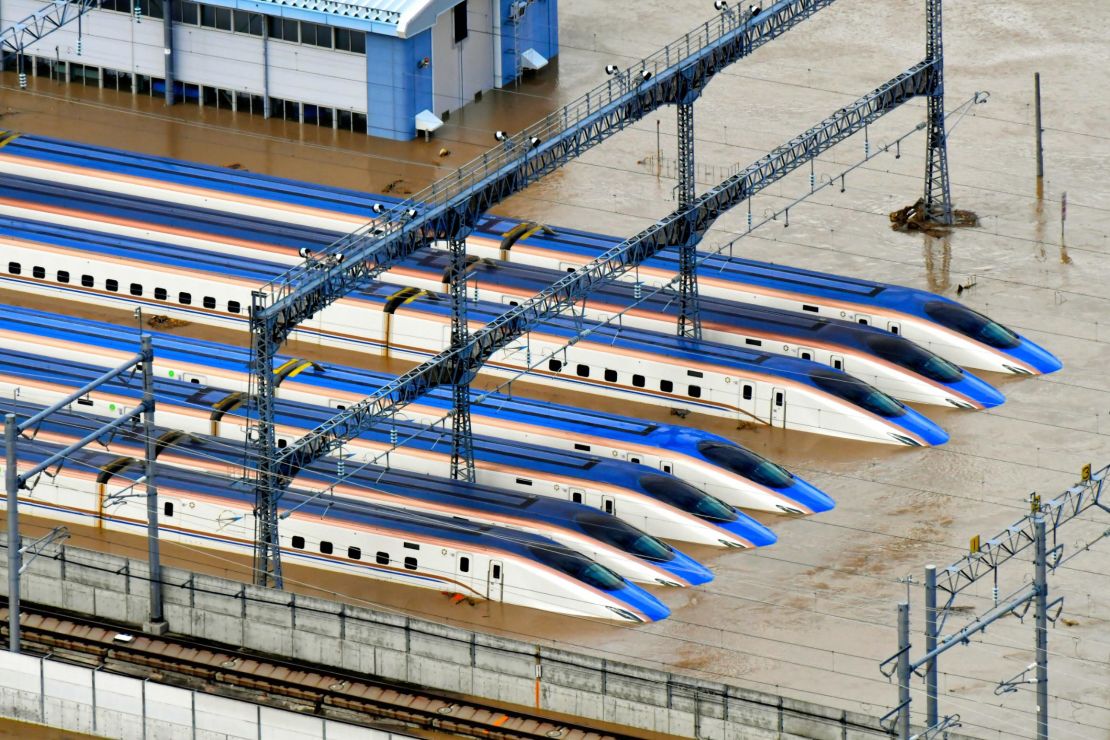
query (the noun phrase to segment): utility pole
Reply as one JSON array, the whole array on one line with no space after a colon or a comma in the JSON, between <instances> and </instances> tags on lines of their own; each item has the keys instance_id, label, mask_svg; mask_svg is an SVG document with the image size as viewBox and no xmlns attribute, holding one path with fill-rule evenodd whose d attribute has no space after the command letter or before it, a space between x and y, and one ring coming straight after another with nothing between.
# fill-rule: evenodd
<instances>
[{"instance_id":1,"label":"utility pole","mask_svg":"<svg viewBox=\"0 0 1110 740\"><path fill-rule=\"evenodd\" d=\"M5 434L6 466L5 470L7 518L7 554L9 621L9 650L13 653L20 653L19 588L20 584L21 556L21 545L18 520L18 484L16 444L17 432L15 414L5 414Z\"/></svg>"},{"instance_id":2,"label":"utility pole","mask_svg":"<svg viewBox=\"0 0 1110 740\"><path fill-rule=\"evenodd\" d=\"M163 607L159 544L159 531L156 458L157 454L154 426L155 400L153 390L153 359L152 338L148 333L141 336L141 346L143 385L143 407L142 419L145 441L145 490L147 502L147 517L148 553L150 596L149 623L143 628L148 632L164 633L166 625L163 615Z\"/></svg>"},{"instance_id":3,"label":"utility pole","mask_svg":"<svg viewBox=\"0 0 1110 740\"><path fill-rule=\"evenodd\" d=\"M910 666L910 649L909 602L898 603L898 636L899 644L898 648L897 669L898 694L899 704L897 710L897 736L902 740L908 740L910 736L910 707L911 703L910 684L911 671Z\"/></svg>"},{"instance_id":4,"label":"utility pole","mask_svg":"<svg viewBox=\"0 0 1110 740\"><path fill-rule=\"evenodd\" d=\"M1040 76L1039 72L1034 74L1035 116L1035 131L1037 170L1037 198L1042 200L1044 196L1043 183L1044 170L1043 167L1043 134L1041 108L1041 99Z\"/></svg>"},{"instance_id":5,"label":"utility pole","mask_svg":"<svg viewBox=\"0 0 1110 740\"><path fill-rule=\"evenodd\" d=\"M1037 740L1048 740L1048 669L1047 636L1048 609L1047 596L1047 548L1044 516L1038 511L1034 516L1035 538L1035 603L1036 662L1037 728Z\"/></svg>"},{"instance_id":6,"label":"utility pole","mask_svg":"<svg viewBox=\"0 0 1110 740\"><path fill-rule=\"evenodd\" d=\"M930 654L935 650L937 641L936 573L936 566L931 564L925 567L925 646L926 654ZM937 681L938 675L936 659L928 661L926 668L926 694L927 698L926 715L926 727L931 728L937 725L938 721Z\"/></svg>"}]
</instances>

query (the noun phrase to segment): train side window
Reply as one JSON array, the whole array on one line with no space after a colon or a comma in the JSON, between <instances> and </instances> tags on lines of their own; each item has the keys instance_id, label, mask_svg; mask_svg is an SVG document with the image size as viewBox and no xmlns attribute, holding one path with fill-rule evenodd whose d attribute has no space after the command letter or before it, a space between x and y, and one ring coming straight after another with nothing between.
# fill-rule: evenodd
<instances>
[{"instance_id":1,"label":"train side window","mask_svg":"<svg viewBox=\"0 0 1110 740\"><path fill-rule=\"evenodd\" d=\"M690 385L688 388L688 395L694 398L701 398L702 392L700 386Z\"/></svg>"},{"instance_id":2,"label":"train side window","mask_svg":"<svg viewBox=\"0 0 1110 740\"><path fill-rule=\"evenodd\" d=\"M406 557L404 560L404 565L405 569L412 570L417 570L418 566L417 558L413 557Z\"/></svg>"},{"instance_id":3,"label":"train side window","mask_svg":"<svg viewBox=\"0 0 1110 740\"><path fill-rule=\"evenodd\" d=\"M752 346L762 346L762 341L757 339L747 338L745 340L745 344Z\"/></svg>"},{"instance_id":4,"label":"train side window","mask_svg":"<svg viewBox=\"0 0 1110 740\"><path fill-rule=\"evenodd\" d=\"M293 536L291 543L292 547L296 549L303 549L305 546L305 538L302 536Z\"/></svg>"},{"instance_id":5,"label":"train side window","mask_svg":"<svg viewBox=\"0 0 1110 740\"><path fill-rule=\"evenodd\" d=\"M900 334L900 327L896 324L890 324L889 329L890 332L896 335Z\"/></svg>"},{"instance_id":6,"label":"train side window","mask_svg":"<svg viewBox=\"0 0 1110 740\"><path fill-rule=\"evenodd\" d=\"M8 273L15 275L21 275L21 266L19 262L10 261L8 264Z\"/></svg>"},{"instance_id":7,"label":"train side window","mask_svg":"<svg viewBox=\"0 0 1110 740\"><path fill-rule=\"evenodd\" d=\"M284 438L279 438L277 441L277 448L285 448L288 444L288 440Z\"/></svg>"},{"instance_id":8,"label":"train side window","mask_svg":"<svg viewBox=\"0 0 1110 740\"><path fill-rule=\"evenodd\" d=\"M186 292L180 292L178 302L183 305L191 305L192 301L191 293Z\"/></svg>"},{"instance_id":9,"label":"train side window","mask_svg":"<svg viewBox=\"0 0 1110 740\"><path fill-rule=\"evenodd\" d=\"M617 371L610 369L605 369L604 373L604 377L607 382L617 382L618 378L618 374Z\"/></svg>"},{"instance_id":10,"label":"train side window","mask_svg":"<svg viewBox=\"0 0 1110 740\"><path fill-rule=\"evenodd\" d=\"M34 266L32 269L32 276L37 279L44 279L46 272L44 267L38 266Z\"/></svg>"},{"instance_id":11,"label":"train side window","mask_svg":"<svg viewBox=\"0 0 1110 740\"><path fill-rule=\"evenodd\" d=\"M812 312L816 313L820 309L816 306L804 304L802 306L803 311Z\"/></svg>"},{"instance_id":12,"label":"train side window","mask_svg":"<svg viewBox=\"0 0 1110 740\"><path fill-rule=\"evenodd\" d=\"M806 360L812 360L813 358L812 353L807 351L803 351L799 355L801 359Z\"/></svg>"},{"instance_id":13,"label":"train side window","mask_svg":"<svg viewBox=\"0 0 1110 740\"><path fill-rule=\"evenodd\" d=\"M348 558L354 560L361 560L362 556L361 548L354 546L349 546L347 552Z\"/></svg>"},{"instance_id":14,"label":"train side window","mask_svg":"<svg viewBox=\"0 0 1110 740\"><path fill-rule=\"evenodd\" d=\"M68 284L70 281L70 276L69 272L59 270L57 273L57 282L62 283Z\"/></svg>"},{"instance_id":15,"label":"train side window","mask_svg":"<svg viewBox=\"0 0 1110 740\"><path fill-rule=\"evenodd\" d=\"M635 464L639 464L641 463L641 459L637 457L629 456L628 461Z\"/></svg>"},{"instance_id":16,"label":"train side window","mask_svg":"<svg viewBox=\"0 0 1110 740\"><path fill-rule=\"evenodd\" d=\"M672 464L665 462L660 463L660 468L664 473L671 474L672 472Z\"/></svg>"},{"instance_id":17,"label":"train side window","mask_svg":"<svg viewBox=\"0 0 1110 740\"><path fill-rule=\"evenodd\" d=\"M135 296L143 296L143 285L136 283L131 283L129 287L129 291L130 295Z\"/></svg>"},{"instance_id":18,"label":"train side window","mask_svg":"<svg viewBox=\"0 0 1110 740\"><path fill-rule=\"evenodd\" d=\"M333 554L333 544L329 541L320 541L320 552L324 554Z\"/></svg>"},{"instance_id":19,"label":"train side window","mask_svg":"<svg viewBox=\"0 0 1110 740\"><path fill-rule=\"evenodd\" d=\"M117 292L119 289L119 285L117 280L113 279L107 279L105 282L105 289L111 292Z\"/></svg>"},{"instance_id":20,"label":"train side window","mask_svg":"<svg viewBox=\"0 0 1110 740\"><path fill-rule=\"evenodd\" d=\"M156 300L167 300L168 296L167 290L163 288L154 288L154 296Z\"/></svg>"},{"instance_id":21,"label":"train side window","mask_svg":"<svg viewBox=\"0 0 1110 740\"><path fill-rule=\"evenodd\" d=\"M575 443L574 448L576 450L589 452L591 450L591 446L587 444Z\"/></svg>"},{"instance_id":22,"label":"train side window","mask_svg":"<svg viewBox=\"0 0 1110 740\"><path fill-rule=\"evenodd\" d=\"M687 374L689 377L702 378L704 377L703 373L699 371L687 370Z\"/></svg>"},{"instance_id":23,"label":"train side window","mask_svg":"<svg viewBox=\"0 0 1110 740\"><path fill-rule=\"evenodd\" d=\"M515 482L520 485L524 485L531 486L533 485L533 481L529 479L517 477Z\"/></svg>"},{"instance_id":24,"label":"train side window","mask_svg":"<svg viewBox=\"0 0 1110 740\"><path fill-rule=\"evenodd\" d=\"M172 517L174 510L174 506L173 502L168 501L164 503L163 512L164 516L168 517Z\"/></svg>"},{"instance_id":25,"label":"train side window","mask_svg":"<svg viewBox=\"0 0 1110 740\"><path fill-rule=\"evenodd\" d=\"M744 384L742 392L742 398L745 400L751 400L753 397L753 385Z\"/></svg>"},{"instance_id":26,"label":"train side window","mask_svg":"<svg viewBox=\"0 0 1110 740\"><path fill-rule=\"evenodd\" d=\"M404 548L416 550L420 550L420 545L415 543L404 542Z\"/></svg>"},{"instance_id":27,"label":"train side window","mask_svg":"<svg viewBox=\"0 0 1110 740\"><path fill-rule=\"evenodd\" d=\"M577 364L576 374L581 377L590 377L590 369L588 365L582 364Z\"/></svg>"},{"instance_id":28,"label":"train side window","mask_svg":"<svg viewBox=\"0 0 1110 740\"><path fill-rule=\"evenodd\" d=\"M669 380L660 380L660 389L662 392L671 393L673 390L673 382Z\"/></svg>"},{"instance_id":29,"label":"train side window","mask_svg":"<svg viewBox=\"0 0 1110 740\"><path fill-rule=\"evenodd\" d=\"M375 558L375 563L382 565L388 565L390 562L390 558L389 554L383 551L377 551Z\"/></svg>"},{"instance_id":30,"label":"train side window","mask_svg":"<svg viewBox=\"0 0 1110 740\"><path fill-rule=\"evenodd\" d=\"M562 368L563 363L559 360L555 359L550 359L548 363L549 370L553 372L560 372Z\"/></svg>"},{"instance_id":31,"label":"train side window","mask_svg":"<svg viewBox=\"0 0 1110 740\"><path fill-rule=\"evenodd\" d=\"M94 406L94 401L87 397L77 398L77 404L87 406Z\"/></svg>"},{"instance_id":32,"label":"train side window","mask_svg":"<svg viewBox=\"0 0 1110 740\"><path fill-rule=\"evenodd\" d=\"M94 277L90 275L84 274L81 277L81 285L84 287L93 287L95 283Z\"/></svg>"},{"instance_id":33,"label":"train side window","mask_svg":"<svg viewBox=\"0 0 1110 740\"><path fill-rule=\"evenodd\" d=\"M202 303L204 308L209 309L216 309L216 301L214 297L204 296Z\"/></svg>"},{"instance_id":34,"label":"train side window","mask_svg":"<svg viewBox=\"0 0 1110 740\"><path fill-rule=\"evenodd\" d=\"M571 498L572 502L580 504L583 503L583 493L576 491L571 492Z\"/></svg>"},{"instance_id":35,"label":"train side window","mask_svg":"<svg viewBox=\"0 0 1110 740\"><path fill-rule=\"evenodd\" d=\"M460 572L464 573L468 573L470 570L470 562L468 557L460 557L459 562L459 568Z\"/></svg>"},{"instance_id":36,"label":"train side window","mask_svg":"<svg viewBox=\"0 0 1110 740\"><path fill-rule=\"evenodd\" d=\"M646 381L645 377L642 375L634 374L632 377L632 385L635 387L641 388L645 387Z\"/></svg>"},{"instance_id":37,"label":"train side window","mask_svg":"<svg viewBox=\"0 0 1110 740\"><path fill-rule=\"evenodd\" d=\"M858 318L858 323L862 325L869 325L869 320L865 318Z\"/></svg>"},{"instance_id":38,"label":"train side window","mask_svg":"<svg viewBox=\"0 0 1110 740\"><path fill-rule=\"evenodd\" d=\"M228 312L235 314L239 314L241 310L241 306L239 302L235 301L228 301Z\"/></svg>"}]
</instances>

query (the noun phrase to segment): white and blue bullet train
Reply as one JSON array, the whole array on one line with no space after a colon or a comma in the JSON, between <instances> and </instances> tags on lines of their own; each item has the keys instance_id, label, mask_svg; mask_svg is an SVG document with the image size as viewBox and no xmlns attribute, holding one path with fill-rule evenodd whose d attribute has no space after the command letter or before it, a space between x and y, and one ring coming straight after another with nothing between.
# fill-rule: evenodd
<instances>
[{"instance_id":1,"label":"white and blue bullet train","mask_svg":"<svg viewBox=\"0 0 1110 740\"><path fill-rule=\"evenodd\" d=\"M677 587L699 585L713 580L711 571L682 552L611 515L586 506L535 495L520 494L453 480L369 466L351 471L342 483L336 483L337 459L322 459L291 482L293 487L306 492L329 489L339 496L418 512L451 517L523 531L550 538L602 564L633 582ZM154 430L158 443L158 464L235 478L243 477L243 447L206 435L180 433L160 426ZM89 415L83 407L80 413L63 410L53 413L37 427L36 440L69 447L110 417ZM145 458L143 430L125 427L109 438L99 440L103 450L124 457ZM24 418L37 414L43 407L20 401L0 399L0 413L12 413Z\"/></svg>"},{"instance_id":2,"label":"white and blue bullet train","mask_svg":"<svg viewBox=\"0 0 1110 740\"><path fill-rule=\"evenodd\" d=\"M320 496L291 489L282 497L281 554L284 563L559 613L631 623L651 622L668 617L669 609L654 596L600 564L552 540L524 532L428 514L420 514L336 496ZM142 464L134 463L119 470L120 456L85 448L70 455L68 464L51 477L41 476L33 492L20 491L20 511L58 521L93 526L143 536L147 527L146 497L127 494L137 485L141 487ZM165 542L250 556L254 548L253 495L231 479L194 471L180 472L166 466L158 473L159 535ZM64 448L26 439L18 444L18 466L25 470Z\"/></svg>"},{"instance_id":3,"label":"white and blue bullet train","mask_svg":"<svg viewBox=\"0 0 1110 740\"><path fill-rule=\"evenodd\" d=\"M960 366L1012 374L1039 374L1057 371L1062 365L1050 352L985 316L943 296L916 289L745 259L718 256L708 258L699 270L699 291L705 296L762 305L872 325L899 334ZM10 132L0 137L0 170L16 175L119 193L164 200L330 231L351 232L374 220L374 204L396 204L397 199L354 191L37 136L20 136ZM486 216L467 240L470 254L561 270L575 269L622 241L618 238L565 228L542 229L497 216ZM662 253L623 277L653 286L670 281L678 269L676 254Z\"/></svg>"},{"instance_id":4,"label":"white and blue bullet train","mask_svg":"<svg viewBox=\"0 0 1110 740\"><path fill-rule=\"evenodd\" d=\"M526 373L529 381L671 408L855 440L912 446L942 445L949 437L938 425L862 381L818 363L631 329L619 330L557 318L536 329L515 345L496 353L482 370L513 378L533 364L533 359L558 354L545 364ZM251 291L283 269L278 265L18 219L1 219L0 242L8 259L0 280L11 289L121 308L144 307L173 317L245 330ZM293 337L316 343L418 360L433 356L449 344L450 305L436 296L376 282L369 290L347 296L298 327ZM476 329L496 317L501 309L475 302L469 314ZM568 346L586 328L590 333Z\"/></svg>"},{"instance_id":5,"label":"white and blue bullet train","mask_svg":"<svg viewBox=\"0 0 1110 740\"><path fill-rule=\"evenodd\" d=\"M639 463L673 475L733 505L782 513L801 514L830 510L835 504L828 495L778 465L722 437L698 429L630 418L594 410L496 394L485 397L475 390L471 410L473 431L493 437L505 437L558 449L592 453L605 458ZM15 350L111 368L132 355L139 339L133 328L6 305L0 315L0 342ZM155 372L160 376L246 393L249 387L249 351L245 348L152 331ZM318 364L286 357L276 358L277 398L339 408L356 402L391 380L392 376L347 366ZM405 414L418 423L431 423L442 417L454 404L449 389L436 389L405 408Z\"/></svg>"},{"instance_id":6,"label":"white and blue bullet train","mask_svg":"<svg viewBox=\"0 0 1110 740\"><path fill-rule=\"evenodd\" d=\"M477 484L488 490L502 489L590 506L615 516L653 536L718 547L748 548L773 544L777 538L768 528L719 500L668 474L623 461L604 460L581 453L556 451L519 442L490 439L477 434L473 441ZM154 387L161 422L175 429L194 434L209 434L229 439L241 465L246 418L239 414L244 395L174 380L155 378ZM103 372L95 366L0 348L0 393L34 403L51 405L95 380ZM406 423L397 438L406 442L383 459L392 468L434 477L450 475L450 450L441 433ZM330 418L333 411L297 402L280 400L275 411L276 435L279 447L298 439ZM142 396L139 385L119 378L94 389L79 402L83 412L115 417L136 406ZM390 432L372 431L348 441L343 450L342 470L357 470L391 447Z\"/></svg>"},{"instance_id":7,"label":"white and blue bullet train","mask_svg":"<svg viewBox=\"0 0 1110 740\"><path fill-rule=\"evenodd\" d=\"M903 401L978 409L1000 405L1005 398L987 383L938 356L884 330L833 319L803 316L789 311L704 297L699 305L703 339L733 346L757 347L771 353L811 359L842 370ZM218 244L222 253L300 264L300 251L321 249L343 234L132 196L112 194L62 183L47 182L0 173L0 213L202 249ZM560 279L563 273L544 268L473 257L471 262L469 287L475 298L516 306ZM595 290L581 308L587 318L601 321L622 311L621 325L667 333L673 330L678 304L664 295L649 296L629 311L638 291L628 284L608 283ZM384 274L383 280L434 291L444 291L451 272L450 256L435 251L420 253Z\"/></svg>"}]
</instances>

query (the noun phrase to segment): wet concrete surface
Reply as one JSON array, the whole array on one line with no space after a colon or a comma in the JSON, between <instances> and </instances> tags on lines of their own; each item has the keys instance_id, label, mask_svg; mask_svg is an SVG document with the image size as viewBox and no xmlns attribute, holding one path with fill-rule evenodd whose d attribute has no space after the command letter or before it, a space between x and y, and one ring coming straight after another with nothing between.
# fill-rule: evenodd
<instances>
[{"instance_id":1,"label":"wet concrete surface","mask_svg":"<svg viewBox=\"0 0 1110 740\"><path fill-rule=\"evenodd\" d=\"M290 572L290 584L462 624L880 715L895 705L895 688L878 672L878 662L896 652L895 605L908 591L899 579L912 573L914 655L922 654L922 571L926 562L944 566L964 555L971 535L991 536L1025 514L1030 490L1050 499L1076 480L1083 463L1110 463L1110 387L1104 369L1110 356L1105 285L1110 275L1109 98L1097 90L1101 74L1110 64L1107 5L1089 0L991 2L946 4L947 100L951 108L983 89L992 97L957 123L948 148L955 204L978 213L982 225L941 238L891 232L886 214L920 196L925 144L921 135L847 176L845 193L830 187L791 211L788 228L780 218L738 243L737 254L926 288L959 298L1056 352L1066 367L1052 376L1019 380L985 375L1006 393L1007 404L978 414L923 409L953 435L943 448L912 451L762 429L737 430L725 422L691 416L684 421L727 435L789 466L835 496L838 509L813 518L771 520L781 541L765 551L741 554L694 550L717 574L709 587L660 593L675 613L668 621L632 629L483 605L454 605L433 595ZM378 191L400 177L410 190L481 150L496 128L519 129L556 101L565 101L602 78L605 63L629 64L712 10L710 3L679 13L663 1L563 3L559 68L463 110L431 143L392 144L248 117L239 134L217 126L226 114L201 109L166 114L159 101L139 99L125 116L108 106L107 93L37 83L33 92L17 93L10 73L0 93L3 126ZM716 168L747 163L919 60L925 51L921 0L843 1L719 76L696 105L698 160L710 181ZM657 118L665 161L674 155L674 114L664 109L497 208L505 214L610 233L632 234L673 209L673 180L654 176ZM1054 737L1110 738L1110 613L1108 543L1103 541L1057 570L1050 583L1052 597L1065 596L1063 616L1050 631L1050 710ZM1034 736L1035 698L1029 685L997 697L994 686L1033 663L1033 620L1008 619L941 660L940 712L960 715L967 734L996 738ZM911 130L924 116L924 101L915 101L868 128L871 150ZM1042 72L1046 159L1043 201L1036 198L1032 72ZM754 198L755 220L809 190L809 170L805 168ZM1108 514L1094 511L1060 532L1066 556L1110 527ZM834 177L864 156L864 137L858 136L818 160L814 175ZM961 596L945 630L954 629L992 604L989 578ZM720 219L704 244L714 246L746 230L746 208ZM1026 555L1003 570L1000 593L1013 592L1033 574ZM622 411L678 422L660 412L620 403ZM924 710L923 683L914 680L914 721ZM1060 241L1060 199L1069 196L1065 242ZM190 565L200 556L170 549L166 559Z\"/></svg>"}]
</instances>

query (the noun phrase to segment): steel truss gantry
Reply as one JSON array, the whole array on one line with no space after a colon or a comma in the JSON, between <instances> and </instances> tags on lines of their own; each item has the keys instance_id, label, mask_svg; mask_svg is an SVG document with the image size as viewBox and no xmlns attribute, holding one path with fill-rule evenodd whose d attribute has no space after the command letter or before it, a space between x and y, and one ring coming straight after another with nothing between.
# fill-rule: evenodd
<instances>
[{"instance_id":1,"label":"steel truss gantry","mask_svg":"<svg viewBox=\"0 0 1110 740\"><path fill-rule=\"evenodd\" d=\"M690 103L717 73L831 4L836 0L780 0L759 14L723 13L630 68L609 77L606 83L519 133L505 138L503 144L397 206L383 209L378 220L341 239L257 291L252 302L252 392L258 408L257 423L250 433L250 442L256 449L256 582L281 587L276 498L282 486L273 427L273 357L298 324L434 241L464 241L483 212L662 106ZM456 349L448 355L450 366L437 370L437 384L468 385L479 363ZM469 429L465 387L455 394L459 402L453 423L455 430ZM452 458L467 456L467 442L455 439ZM473 461L461 459L456 471L469 470ZM453 339L460 334L458 315L453 320ZM698 233L691 224L686 233Z\"/></svg>"},{"instance_id":2,"label":"steel truss gantry","mask_svg":"<svg viewBox=\"0 0 1110 740\"><path fill-rule=\"evenodd\" d=\"M720 215L912 98L927 93L930 64L923 61L794 138L740 172L692 201L691 206L674 212L641 233L621 243L520 306L511 309L474 334L461 347L449 349L381 388L378 392L347 409L273 457L273 471L281 482L290 480L300 468L342 446L348 439L392 417L400 408L437 386L469 381L488 358L545 320L575 305L597 287L627 271L671 245L688 243L704 234Z\"/></svg>"},{"instance_id":3,"label":"steel truss gantry","mask_svg":"<svg viewBox=\"0 0 1110 740\"><path fill-rule=\"evenodd\" d=\"M55 0L0 32L0 55L6 56L9 52L22 56L25 47L38 41L54 31L100 6L102 0Z\"/></svg>"},{"instance_id":4,"label":"steel truss gantry","mask_svg":"<svg viewBox=\"0 0 1110 740\"><path fill-rule=\"evenodd\" d=\"M945 128L942 17L942 0L926 0L926 61L933 62L927 98L926 139L927 146L924 191L924 211L929 219L940 224L949 225L953 224L953 216L947 158L947 136Z\"/></svg>"}]
</instances>

